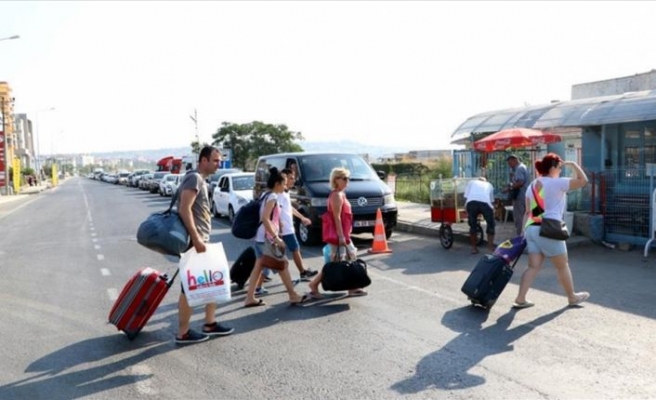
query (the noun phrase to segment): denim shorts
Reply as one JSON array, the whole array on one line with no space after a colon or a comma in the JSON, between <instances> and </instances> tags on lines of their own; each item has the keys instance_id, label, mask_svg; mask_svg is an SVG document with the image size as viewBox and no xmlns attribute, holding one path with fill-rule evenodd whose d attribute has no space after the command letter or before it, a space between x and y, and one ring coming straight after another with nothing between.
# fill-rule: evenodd
<instances>
[{"instance_id":1,"label":"denim shorts","mask_svg":"<svg viewBox=\"0 0 656 400\"><path fill-rule=\"evenodd\" d=\"M253 245L256 255L257 260L263 256L263 250L264 242L258 242L254 241ZM277 271L273 271L268 268L263 268L262 273L266 276L268 277L271 273L272 272L277 273Z\"/></svg>"},{"instance_id":2,"label":"denim shorts","mask_svg":"<svg viewBox=\"0 0 656 400\"><path fill-rule=\"evenodd\" d=\"M293 253L300 248L300 246L296 236L294 233L290 234L281 236L284 242L286 247L290 252L291 253Z\"/></svg>"},{"instance_id":3,"label":"denim shorts","mask_svg":"<svg viewBox=\"0 0 656 400\"><path fill-rule=\"evenodd\" d=\"M566 242L564 241L547 238L539 235L540 227L541 226L531 225L525 228L525 236L527 240L527 248L529 254L540 253L549 258L565 254L567 256L567 251Z\"/></svg>"}]
</instances>

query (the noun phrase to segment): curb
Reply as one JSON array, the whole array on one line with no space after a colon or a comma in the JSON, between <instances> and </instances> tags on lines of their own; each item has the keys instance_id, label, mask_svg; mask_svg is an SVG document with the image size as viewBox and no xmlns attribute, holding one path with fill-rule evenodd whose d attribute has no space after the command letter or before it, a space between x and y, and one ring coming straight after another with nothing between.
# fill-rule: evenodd
<instances>
[{"instance_id":1,"label":"curb","mask_svg":"<svg viewBox=\"0 0 656 400\"><path fill-rule=\"evenodd\" d=\"M399 231L430 237L439 237L439 230L431 227L413 224L406 221L397 221L396 229ZM566 242L568 250L581 247L594 246L595 244L591 239L584 236L571 236ZM454 231L454 240L468 244L469 242L469 238L466 232L462 232Z\"/></svg>"}]
</instances>

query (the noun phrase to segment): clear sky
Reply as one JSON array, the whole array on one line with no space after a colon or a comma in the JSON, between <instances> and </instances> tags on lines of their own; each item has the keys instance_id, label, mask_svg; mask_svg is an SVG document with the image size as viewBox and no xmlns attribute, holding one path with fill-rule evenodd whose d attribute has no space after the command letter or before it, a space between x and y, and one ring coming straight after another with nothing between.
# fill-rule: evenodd
<instances>
[{"instance_id":1,"label":"clear sky","mask_svg":"<svg viewBox=\"0 0 656 400\"><path fill-rule=\"evenodd\" d=\"M38 116L41 153L118 151L186 146L194 139L194 124L190 117L197 108L200 139L207 142L223 121L242 123L258 120L269 123L284 123L293 131L301 131L307 140L352 140L363 143L414 149L449 149L450 134L468 117L481 112L570 99L571 85L646 72L656 68L654 47L656 2L567 1L539 2L408 1L260 2L123 1L56 2L0 1L0 38L19 34L21 39L0 41L0 81L8 81L14 90L16 111Z\"/></svg>"}]
</instances>

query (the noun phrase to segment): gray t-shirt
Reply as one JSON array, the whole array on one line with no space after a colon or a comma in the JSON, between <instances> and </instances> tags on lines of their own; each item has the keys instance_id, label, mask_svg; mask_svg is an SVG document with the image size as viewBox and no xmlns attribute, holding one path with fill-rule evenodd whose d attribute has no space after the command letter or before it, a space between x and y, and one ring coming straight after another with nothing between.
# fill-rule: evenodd
<instances>
[{"instance_id":1,"label":"gray t-shirt","mask_svg":"<svg viewBox=\"0 0 656 400\"><path fill-rule=\"evenodd\" d=\"M204 242L209 242L211 227L211 210L206 181L202 177L197 171L190 171L184 176L178 189L179 191L188 190L192 190L197 193L194 203L192 205L192 214L197 231L202 238ZM175 205L179 211L180 197L179 195Z\"/></svg>"},{"instance_id":2,"label":"gray t-shirt","mask_svg":"<svg viewBox=\"0 0 656 400\"><path fill-rule=\"evenodd\" d=\"M530 179L528 171L526 167L522 162L514 169L513 179L513 183L517 181L523 181L523 185L520 189L517 198L522 201L525 199L527 189L530 183Z\"/></svg>"}]
</instances>

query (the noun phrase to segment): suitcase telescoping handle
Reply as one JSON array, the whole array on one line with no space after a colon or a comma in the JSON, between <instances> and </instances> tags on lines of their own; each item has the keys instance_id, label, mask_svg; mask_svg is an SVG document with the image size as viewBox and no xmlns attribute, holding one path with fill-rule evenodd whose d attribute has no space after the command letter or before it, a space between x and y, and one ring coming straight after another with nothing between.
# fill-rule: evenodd
<instances>
[{"instance_id":1,"label":"suitcase telescoping handle","mask_svg":"<svg viewBox=\"0 0 656 400\"><path fill-rule=\"evenodd\" d=\"M513 271L517 263L521 257L527 246L526 242L523 242L521 250L519 253L519 255L517 256L512 264L511 269L512 267Z\"/></svg>"},{"instance_id":2,"label":"suitcase telescoping handle","mask_svg":"<svg viewBox=\"0 0 656 400\"><path fill-rule=\"evenodd\" d=\"M179 273L179 268L176 268L176 270L173 276L169 279L167 283L167 287L170 288L172 285L175 279ZM166 277L166 274L162 275L165 277Z\"/></svg>"}]
</instances>

